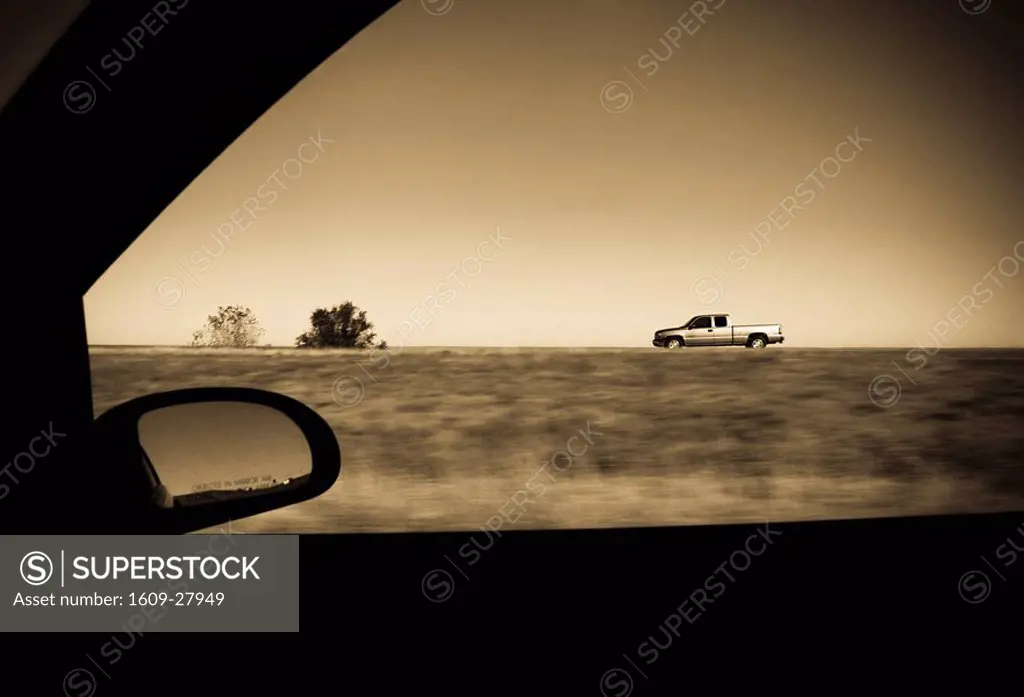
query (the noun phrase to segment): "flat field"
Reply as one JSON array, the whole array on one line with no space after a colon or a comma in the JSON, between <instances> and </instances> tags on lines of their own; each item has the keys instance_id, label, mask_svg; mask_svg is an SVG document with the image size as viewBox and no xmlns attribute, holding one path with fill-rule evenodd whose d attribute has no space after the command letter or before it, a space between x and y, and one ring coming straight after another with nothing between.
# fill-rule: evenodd
<instances>
[{"instance_id":1,"label":"flat field","mask_svg":"<svg viewBox=\"0 0 1024 697\"><path fill-rule=\"evenodd\" d=\"M90 349L96 414L120 402L152 392L195 386L248 386L286 393L315 409L334 429L343 452L342 476L333 488L318 499L236 523L237 531L302 532L477 530L503 510L504 528L529 529L739 523L1024 510L1024 350L943 350L918 369L905 358L906 350L847 350L771 347L763 352L734 348L667 351L652 349L406 349L391 353L387 363L358 351L141 349L95 347ZM876 402L868 395L874 380ZM211 470L208 480L224 478Z\"/></svg>"}]
</instances>

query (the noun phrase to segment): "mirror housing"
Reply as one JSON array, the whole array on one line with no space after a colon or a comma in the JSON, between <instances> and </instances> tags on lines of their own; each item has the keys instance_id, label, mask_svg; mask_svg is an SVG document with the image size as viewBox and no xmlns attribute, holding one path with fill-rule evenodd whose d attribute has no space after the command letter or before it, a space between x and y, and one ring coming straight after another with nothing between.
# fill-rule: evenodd
<instances>
[{"instance_id":1,"label":"mirror housing","mask_svg":"<svg viewBox=\"0 0 1024 697\"><path fill-rule=\"evenodd\" d=\"M308 500L326 492L337 480L341 471L341 451L333 430L321 416L304 404L290 397L260 389L215 387L181 389L150 394L116 405L94 421L91 458L97 467L96 477L105 477L105 483L133 500L126 502L126 509L144 516L141 528L161 534L181 534L221 525ZM140 442L139 421L148 413L173 406L203 402L234 402L260 405L281 413L297 427L305 438L311 459L309 473L278 486L248 490L202 493L176 497L170 506L161 507L148 460ZM180 436L187 439L190 434L184 433Z\"/></svg>"}]
</instances>

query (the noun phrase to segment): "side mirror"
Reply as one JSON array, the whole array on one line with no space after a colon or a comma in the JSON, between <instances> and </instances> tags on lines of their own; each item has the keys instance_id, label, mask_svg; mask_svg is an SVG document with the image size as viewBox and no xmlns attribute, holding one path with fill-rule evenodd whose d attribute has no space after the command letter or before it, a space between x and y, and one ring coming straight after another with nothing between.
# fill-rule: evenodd
<instances>
[{"instance_id":1,"label":"side mirror","mask_svg":"<svg viewBox=\"0 0 1024 697\"><path fill-rule=\"evenodd\" d=\"M150 394L121 404L102 414L93 425L97 457L111 457L126 464L110 476L128 478L110 483L142 503L148 525L171 535L204 529L309 500L327 491L338 479L341 469L341 451L331 427L313 410L296 400L273 392L247 388L192 388Z\"/></svg>"}]
</instances>

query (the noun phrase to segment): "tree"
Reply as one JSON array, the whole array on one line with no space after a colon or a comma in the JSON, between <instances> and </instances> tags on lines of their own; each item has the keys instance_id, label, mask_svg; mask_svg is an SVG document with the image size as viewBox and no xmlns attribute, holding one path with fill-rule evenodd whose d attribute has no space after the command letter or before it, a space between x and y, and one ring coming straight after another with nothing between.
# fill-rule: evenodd
<instances>
[{"instance_id":1,"label":"tree","mask_svg":"<svg viewBox=\"0 0 1024 697\"><path fill-rule=\"evenodd\" d=\"M351 302L347 301L330 309L320 308L314 310L310 318L310 329L296 338L297 348L350 348L365 349L369 348L388 349L385 341L374 344L377 336L373 331L374 325L368 320L366 311L360 309Z\"/></svg>"},{"instance_id":2,"label":"tree","mask_svg":"<svg viewBox=\"0 0 1024 697\"><path fill-rule=\"evenodd\" d=\"M192 347L203 348L250 348L256 346L264 331L250 309L242 306L218 307L216 314L208 316L205 326L193 333Z\"/></svg>"}]
</instances>

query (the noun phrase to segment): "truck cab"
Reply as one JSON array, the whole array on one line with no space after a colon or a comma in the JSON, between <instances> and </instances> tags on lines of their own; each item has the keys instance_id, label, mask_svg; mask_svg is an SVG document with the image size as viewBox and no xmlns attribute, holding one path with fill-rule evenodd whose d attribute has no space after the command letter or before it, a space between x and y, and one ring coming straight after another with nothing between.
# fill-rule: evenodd
<instances>
[{"instance_id":1,"label":"truck cab","mask_svg":"<svg viewBox=\"0 0 1024 697\"><path fill-rule=\"evenodd\" d=\"M733 345L732 323L728 314L715 314L713 315L700 315L693 318L685 325L681 332L681 337L686 346L700 346Z\"/></svg>"}]
</instances>

